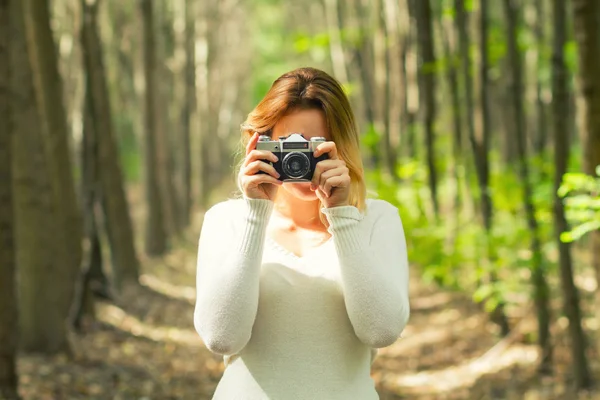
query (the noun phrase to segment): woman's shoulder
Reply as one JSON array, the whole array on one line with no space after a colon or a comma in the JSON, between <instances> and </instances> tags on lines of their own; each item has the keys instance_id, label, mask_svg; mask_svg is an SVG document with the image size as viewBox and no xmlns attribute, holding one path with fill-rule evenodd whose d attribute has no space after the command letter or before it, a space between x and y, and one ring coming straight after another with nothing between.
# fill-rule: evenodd
<instances>
[{"instance_id":1,"label":"woman's shoulder","mask_svg":"<svg viewBox=\"0 0 600 400\"><path fill-rule=\"evenodd\" d=\"M216 217L220 217L227 218L235 216L243 211L245 202L243 198L228 198L230 199L223 200L214 204L206 211L205 216Z\"/></svg>"},{"instance_id":2,"label":"woman's shoulder","mask_svg":"<svg viewBox=\"0 0 600 400\"><path fill-rule=\"evenodd\" d=\"M399 211L398 208L386 200L374 198L367 198L366 201L366 208L365 215L373 218L377 218L382 216L393 215L399 215Z\"/></svg>"}]
</instances>

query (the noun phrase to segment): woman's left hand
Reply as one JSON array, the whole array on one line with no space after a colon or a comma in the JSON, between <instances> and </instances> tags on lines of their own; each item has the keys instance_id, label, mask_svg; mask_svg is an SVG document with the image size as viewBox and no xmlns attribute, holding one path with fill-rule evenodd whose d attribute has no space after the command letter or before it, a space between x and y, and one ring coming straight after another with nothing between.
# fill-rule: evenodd
<instances>
[{"instance_id":1,"label":"woman's left hand","mask_svg":"<svg viewBox=\"0 0 600 400\"><path fill-rule=\"evenodd\" d=\"M344 161L338 158L337 150L334 142L324 142L315 149L314 157L319 157L327 152L328 159L320 161L316 165L311 185L311 190L316 190L317 196L325 206L327 208L349 205L349 193L351 178L350 180L349 171Z\"/></svg>"}]
</instances>

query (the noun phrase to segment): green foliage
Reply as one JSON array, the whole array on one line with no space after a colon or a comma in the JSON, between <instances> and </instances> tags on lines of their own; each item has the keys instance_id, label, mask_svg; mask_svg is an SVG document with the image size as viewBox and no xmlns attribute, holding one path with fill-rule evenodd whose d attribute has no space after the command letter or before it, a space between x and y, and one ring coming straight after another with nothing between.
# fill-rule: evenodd
<instances>
[{"instance_id":1,"label":"green foliage","mask_svg":"<svg viewBox=\"0 0 600 400\"><path fill-rule=\"evenodd\" d=\"M563 178L558 194L561 198L564 198L565 212L567 218L573 227L568 231L560 233L562 242L572 242L578 240L587 233L600 229L600 164L596 169L596 177L581 173L566 173Z\"/></svg>"},{"instance_id":2,"label":"green foliage","mask_svg":"<svg viewBox=\"0 0 600 400\"><path fill-rule=\"evenodd\" d=\"M317 48L323 48L328 51L330 40L328 33L320 33L312 36L302 33L296 33L294 41L294 47L297 53L303 53L308 52Z\"/></svg>"},{"instance_id":3,"label":"green foliage","mask_svg":"<svg viewBox=\"0 0 600 400\"><path fill-rule=\"evenodd\" d=\"M431 202L427 180L427 168L424 162L411 159L402 159L398 164L397 176L401 179L401 183L394 182L379 171L368 171L367 180L379 197L397 206L403 221L408 245L408 253L411 264L416 267L424 280L450 289L471 292L474 301L483 303L486 309L493 310L499 303L506 303L523 293L531 293L530 280L535 261L531 249L531 234L524 215L522 184L516 171L497 162L500 156L493 151L490 155L491 163L490 180L493 205L493 220L492 229L489 233L484 229L479 209L480 197L475 171L471 170L467 175L468 190L462 189L463 203L471 203L470 197L474 197L475 210L467 206L459 213L454 210L455 184L449 175L443 175L438 187L442 209L446 210L437 222L426 209ZM529 159L533 171L531 179L534 183L533 199L539 226L539 233L545 260L556 247L553 232L552 208L554 193L552 180L542 178L552 176L554 167L549 156ZM441 165L449 163L449 155L437 160ZM489 281L489 276L492 271L499 277L496 282ZM371 131L364 136L376 138Z\"/></svg>"},{"instance_id":4,"label":"green foliage","mask_svg":"<svg viewBox=\"0 0 600 400\"><path fill-rule=\"evenodd\" d=\"M125 113L115 113L115 132L119 139L118 143L119 147L119 153L121 160L121 164L123 168L124 177L127 182L138 182L141 177L141 165L142 167L141 149L134 134L135 130L134 122L129 114Z\"/></svg>"},{"instance_id":5,"label":"green foliage","mask_svg":"<svg viewBox=\"0 0 600 400\"><path fill-rule=\"evenodd\" d=\"M497 68L502 60L506 57L507 49L506 38L504 30L501 26L495 24L489 26L488 47L488 52L489 62L491 69L490 74L494 76L501 72L501 68Z\"/></svg>"},{"instance_id":6,"label":"green foliage","mask_svg":"<svg viewBox=\"0 0 600 400\"><path fill-rule=\"evenodd\" d=\"M578 59L577 50L577 44L574 39L566 42L564 50L565 61L567 68L571 74L575 74L577 70Z\"/></svg>"}]
</instances>

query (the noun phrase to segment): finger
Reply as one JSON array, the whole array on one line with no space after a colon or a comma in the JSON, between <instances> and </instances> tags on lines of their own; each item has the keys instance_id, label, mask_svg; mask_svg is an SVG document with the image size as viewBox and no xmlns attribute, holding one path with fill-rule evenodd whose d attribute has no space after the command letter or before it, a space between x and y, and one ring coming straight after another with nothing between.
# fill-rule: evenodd
<instances>
[{"instance_id":1,"label":"finger","mask_svg":"<svg viewBox=\"0 0 600 400\"><path fill-rule=\"evenodd\" d=\"M264 160L273 162L277 162L278 158L273 152L266 150L251 150L247 155L244 162L244 166L248 165L252 162L258 160Z\"/></svg>"},{"instance_id":2,"label":"finger","mask_svg":"<svg viewBox=\"0 0 600 400\"><path fill-rule=\"evenodd\" d=\"M320 177L323 172L342 166L345 166L345 162L341 160L324 160L316 163L315 170L313 176L311 180L311 184L315 186L319 186L320 181Z\"/></svg>"},{"instance_id":3,"label":"finger","mask_svg":"<svg viewBox=\"0 0 600 400\"><path fill-rule=\"evenodd\" d=\"M348 173L349 172L347 167L343 166L338 166L338 167L324 171L320 176L319 185L320 187L324 187L326 181L330 178L336 176L340 176Z\"/></svg>"},{"instance_id":4,"label":"finger","mask_svg":"<svg viewBox=\"0 0 600 400\"><path fill-rule=\"evenodd\" d=\"M322 189L328 198L331 194L331 190L334 188L344 187L348 186L348 185L350 181L349 176L336 176L329 179L327 181Z\"/></svg>"},{"instance_id":5,"label":"finger","mask_svg":"<svg viewBox=\"0 0 600 400\"><path fill-rule=\"evenodd\" d=\"M314 153L313 153L315 158L319 157L324 154L327 153L329 159L334 159L332 160L338 159L338 154L336 146L334 142L328 141L330 142L325 142L321 144L315 149Z\"/></svg>"},{"instance_id":6,"label":"finger","mask_svg":"<svg viewBox=\"0 0 600 400\"><path fill-rule=\"evenodd\" d=\"M254 133L251 137L246 147L246 155L248 155L251 151L255 149L257 142L258 142L259 134L258 132L254 132Z\"/></svg>"},{"instance_id":7,"label":"finger","mask_svg":"<svg viewBox=\"0 0 600 400\"><path fill-rule=\"evenodd\" d=\"M326 198L327 198L326 194L320 189L317 189L315 193L316 193L317 197L322 201Z\"/></svg>"},{"instance_id":8,"label":"finger","mask_svg":"<svg viewBox=\"0 0 600 400\"><path fill-rule=\"evenodd\" d=\"M283 182L278 180L271 176L266 174L259 174L253 175L246 176L242 179L242 183L244 187L249 188L254 188L261 184L267 183L276 185L280 186Z\"/></svg>"},{"instance_id":9,"label":"finger","mask_svg":"<svg viewBox=\"0 0 600 400\"><path fill-rule=\"evenodd\" d=\"M243 173L246 175L256 175L260 170L274 177L275 178L279 178L280 174L277 172L273 166L264 162L260 160L257 160L250 163L249 165L245 167Z\"/></svg>"}]
</instances>

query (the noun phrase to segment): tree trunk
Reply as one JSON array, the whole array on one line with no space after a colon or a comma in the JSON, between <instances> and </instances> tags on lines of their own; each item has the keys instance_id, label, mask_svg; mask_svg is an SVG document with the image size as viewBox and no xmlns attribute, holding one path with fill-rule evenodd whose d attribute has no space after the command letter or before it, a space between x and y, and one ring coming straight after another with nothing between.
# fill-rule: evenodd
<instances>
[{"instance_id":1,"label":"tree trunk","mask_svg":"<svg viewBox=\"0 0 600 400\"><path fill-rule=\"evenodd\" d=\"M191 219L191 215L193 203L192 192L191 136L192 117L196 108L195 91L196 84L195 75L195 56L195 40L196 30L195 26L196 4L195 0L189 0L185 2L185 38L184 42L185 58L185 89L184 105L182 115L183 124L182 135L182 148L183 152L182 159L183 191L183 201L181 213L183 228L189 226Z\"/></svg>"},{"instance_id":2,"label":"tree trunk","mask_svg":"<svg viewBox=\"0 0 600 400\"><path fill-rule=\"evenodd\" d=\"M330 40L329 41L329 45L331 61L333 67L334 75L340 82L343 86L349 82L346 69L345 55L344 54L340 32L338 10L338 0L324 0L324 8L327 24L327 29Z\"/></svg>"},{"instance_id":3,"label":"tree trunk","mask_svg":"<svg viewBox=\"0 0 600 400\"><path fill-rule=\"evenodd\" d=\"M98 175L102 190L100 191L111 250L115 284L118 291L125 284L136 284L139 276L139 262L135 250L132 223L125 191L124 182L118 147L115 139L108 90L104 68L104 63L97 22L98 1L81 0L83 23L81 29L81 37L83 60L91 94L91 114L94 131L102 133L95 136L98 140Z\"/></svg>"},{"instance_id":4,"label":"tree trunk","mask_svg":"<svg viewBox=\"0 0 600 400\"><path fill-rule=\"evenodd\" d=\"M167 239L164 218L162 195L160 191L159 178L157 167L157 128L155 112L156 98L156 71L155 38L152 0L141 0L141 7L143 27L144 72L145 82L145 124L146 138L145 155L145 179L147 208L145 247L147 255L154 256L163 254L167 249Z\"/></svg>"},{"instance_id":5,"label":"tree trunk","mask_svg":"<svg viewBox=\"0 0 600 400\"><path fill-rule=\"evenodd\" d=\"M442 33L442 41L445 59L449 61L446 70L446 76L448 83L451 100L453 125L452 154L451 174L454 180L454 204L453 208L455 221L455 225L458 229L460 210L462 206L461 191L461 179L460 166L463 160L462 153L462 133L463 129L462 122L462 108L460 100L460 87L458 77L458 65L456 53L456 43L453 26L448 26L442 18L440 25Z\"/></svg>"},{"instance_id":6,"label":"tree trunk","mask_svg":"<svg viewBox=\"0 0 600 400\"><path fill-rule=\"evenodd\" d=\"M518 15L517 6L514 0L504 0L504 7L506 16L508 33L508 55L511 69L512 87L512 103L514 107L515 124L517 141L517 148L519 159L519 175L523 186L524 202L527 222L531 235L532 267L532 282L534 289L534 297L536 306L538 327L538 340L542 354L540 365L541 372L551 369L552 348L551 350L549 326L550 322L549 297L549 290L545 275L545 271L539 230L533 202L533 188L531 183L526 146L526 135L524 127L524 118L523 89L521 63L517 41Z\"/></svg>"},{"instance_id":7,"label":"tree trunk","mask_svg":"<svg viewBox=\"0 0 600 400\"><path fill-rule=\"evenodd\" d=\"M420 94L418 89L419 85L419 79L416 53L417 39L416 31L415 0L404 0L403 4L406 6L404 11L407 16L404 23L407 27L407 34L404 53L403 51L403 74L405 89L405 127L407 143L405 156L415 160L419 158L419 147L417 141L417 115L419 107Z\"/></svg>"},{"instance_id":8,"label":"tree trunk","mask_svg":"<svg viewBox=\"0 0 600 400\"><path fill-rule=\"evenodd\" d=\"M388 146L385 150L384 155L387 168L394 179L398 180L397 168L398 150L400 142L401 125L403 101L402 94L402 84L401 77L403 66L402 48L405 35L399 28L399 13L398 4L392 0L383 0L383 21L382 23L385 27L385 36L387 45L386 58L387 82L384 88L386 94L385 123L385 127L388 138Z\"/></svg>"},{"instance_id":9,"label":"tree trunk","mask_svg":"<svg viewBox=\"0 0 600 400\"><path fill-rule=\"evenodd\" d=\"M167 236L176 236L180 230L179 222L178 189L175 184L176 178L176 162L174 156L174 149L179 136L173 133L180 124L175 125L171 114L172 105L175 100L174 95L175 77L168 65L172 62L173 50L173 28L172 13L168 6L172 2L160 1L154 3L159 7L156 15L156 49L157 59L161 61L156 64L156 71L158 78L155 83L157 92L155 113L156 117L156 142L159 185L162 196L165 225Z\"/></svg>"},{"instance_id":10,"label":"tree trunk","mask_svg":"<svg viewBox=\"0 0 600 400\"><path fill-rule=\"evenodd\" d=\"M209 104L210 102L208 76L209 72L209 62L208 58L209 46L209 36L207 20L208 16L207 6L203 2L202 6L198 5L196 9L195 17L197 22L197 33L195 47L201 51L196 52L196 81L197 89L196 93L197 105L197 130L199 134L199 160L198 164L199 170L199 195L201 207L209 207L208 203L210 188L210 164L209 159L210 149L208 144L211 139L209 121Z\"/></svg>"},{"instance_id":11,"label":"tree trunk","mask_svg":"<svg viewBox=\"0 0 600 400\"><path fill-rule=\"evenodd\" d=\"M16 367L18 324L16 288L16 282L15 220L13 212L12 163L12 142L13 134L10 92L11 65L10 61L11 57L10 48L14 42L14 38L11 34L9 14L15 0L0 0L0 399L14 399L18 398L17 386L18 382Z\"/></svg>"},{"instance_id":12,"label":"tree trunk","mask_svg":"<svg viewBox=\"0 0 600 400\"><path fill-rule=\"evenodd\" d=\"M88 73L85 77L85 89L83 109L83 128L80 154L81 162L81 193L84 224L84 247L81 277L78 284L72 319L72 325L77 331L81 331L83 318L88 316L94 318L95 314L92 290L92 281L93 263L98 260L98 255L101 251L98 232L98 226L95 216L95 206L99 199L100 192L98 137L94 128L93 117L93 102L91 90L91 77Z\"/></svg>"},{"instance_id":13,"label":"tree trunk","mask_svg":"<svg viewBox=\"0 0 600 400\"><path fill-rule=\"evenodd\" d=\"M417 33L419 54L421 60L418 72L420 76L419 96L421 105L425 136L425 145L427 153L428 178L432 199L433 208L436 219L439 215L439 206L437 190L437 172L435 160L435 153L434 142L435 138L434 127L436 116L435 86L436 64L434 53L432 18L432 14L430 0L420 0L415 2L415 11L417 23Z\"/></svg>"},{"instance_id":14,"label":"tree trunk","mask_svg":"<svg viewBox=\"0 0 600 400\"><path fill-rule=\"evenodd\" d=\"M103 269L102 245L100 239L100 228L101 224L97 216L101 208L101 187L99 165L99 141L92 115L92 97L89 79L86 76L86 91L84 99L83 122L83 133L81 154L82 176L81 188L82 196L84 219L86 251L84 258L82 270L83 275L84 291L80 293L81 301L78 305L78 309L74 312L76 319L75 323L76 327L81 313L92 311L87 305L88 299L88 291L101 298L107 299L111 298L109 284Z\"/></svg>"},{"instance_id":15,"label":"tree trunk","mask_svg":"<svg viewBox=\"0 0 600 400\"><path fill-rule=\"evenodd\" d=\"M475 127L474 97L472 67L470 52L470 40L468 31L469 23L469 17L465 8L464 0L456 0L454 2L456 13L455 23L459 38L459 42L460 64L462 71L465 101L465 112L467 137L471 146L479 187L482 189L485 172L483 169L482 157L483 149L481 139L478 143L476 136ZM471 165L466 159L464 165L465 169L466 181L470 182ZM482 206L485 201L482 197ZM467 183L467 190L469 186Z\"/></svg>"},{"instance_id":16,"label":"tree trunk","mask_svg":"<svg viewBox=\"0 0 600 400\"><path fill-rule=\"evenodd\" d=\"M372 46L373 44L368 33L369 7L364 7L361 0L353 0L354 6L352 11L356 21L357 28L360 33L360 38L355 50L355 56L360 74L360 79L361 93L363 100L365 116L365 120L367 127L367 133L376 130L376 113L377 113L375 93L374 69L373 62L374 58ZM374 168L380 167L381 156L379 147L373 145L369 147L370 157L368 165Z\"/></svg>"},{"instance_id":17,"label":"tree trunk","mask_svg":"<svg viewBox=\"0 0 600 400\"><path fill-rule=\"evenodd\" d=\"M569 162L570 145L569 141L570 131L568 114L570 109L569 105L568 78L569 74L565 62L564 51L567 35L566 21L567 7L564 0L553 0L553 33L554 31L552 66L552 105L555 173L554 180L554 212L555 238L559 251L560 274L563 297L563 309L569 321L568 328L571 341L570 347L576 386L581 389L591 387L592 381L586 355L587 340L582 327L582 315L578 290L575 286L570 244L560 240L561 233L569 230L565 216L563 201L557 194Z\"/></svg>"},{"instance_id":18,"label":"tree trunk","mask_svg":"<svg viewBox=\"0 0 600 400\"><path fill-rule=\"evenodd\" d=\"M20 344L25 351L51 353L66 352L70 351L66 328L80 266L81 248L81 229L70 162L70 152L67 146L67 135L60 83L51 33L49 27L47 4L42 1L14 2L18 9L14 11L13 54L13 92L18 99L15 104L15 207L17 226L17 263L19 267L18 287L20 314Z\"/></svg>"},{"instance_id":19,"label":"tree trunk","mask_svg":"<svg viewBox=\"0 0 600 400\"><path fill-rule=\"evenodd\" d=\"M100 236L101 221L98 220L98 215L101 208L101 186L98 168L99 159L98 138L95 129L92 114L92 104L90 84L86 79L86 90L83 114L83 135L81 155L82 173L82 193L84 218L85 236L87 243L87 247L82 269L84 274L83 281L94 295L104 299L112 298L108 280L103 268L102 246ZM86 305L87 299L87 287L86 292L80 293L86 301L80 304L79 312L74 312L77 317L80 313L84 313L89 309Z\"/></svg>"},{"instance_id":20,"label":"tree trunk","mask_svg":"<svg viewBox=\"0 0 600 400\"><path fill-rule=\"evenodd\" d=\"M600 3L596 0L572 0L574 19L574 28L575 38L578 45L578 61L579 69L578 73L579 99L578 126L581 136L583 155L584 172L591 175L595 175L595 169L600 163L600 36L598 32L600 23ZM591 249L592 265L596 272L597 282L600 287L600 229L590 233L591 237ZM600 290L597 290L597 303L600 307Z\"/></svg>"},{"instance_id":21,"label":"tree trunk","mask_svg":"<svg viewBox=\"0 0 600 400\"><path fill-rule=\"evenodd\" d=\"M542 153L546 147L547 138L547 123L546 108L542 97L543 88L541 79L537 78L536 81L536 123L537 127L533 145L534 150L536 154L542 154ZM535 0L535 24L534 28L537 45L536 77L540 72L543 58L543 51L546 41L544 33L544 6L545 0Z\"/></svg>"},{"instance_id":22,"label":"tree trunk","mask_svg":"<svg viewBox=\"0 0 600 400\"><path fill-rule=\"evenodd\" d=\"M389 121L390 106L389 99L389 93L391 81L390 71L387 61L389 50L389 38L387 37L385 23L382 17L384 11L383 6L383 0L375 0L373 4L371 18L371 25L375 30L372 41L373 57L373 81L374 94L373 98L374 102L374 128L379 138L378 140L379 148L378 152L381 165L381 169L391 177L395 177L395 162L391 139Z\"/></svg>"}]
</instances>

